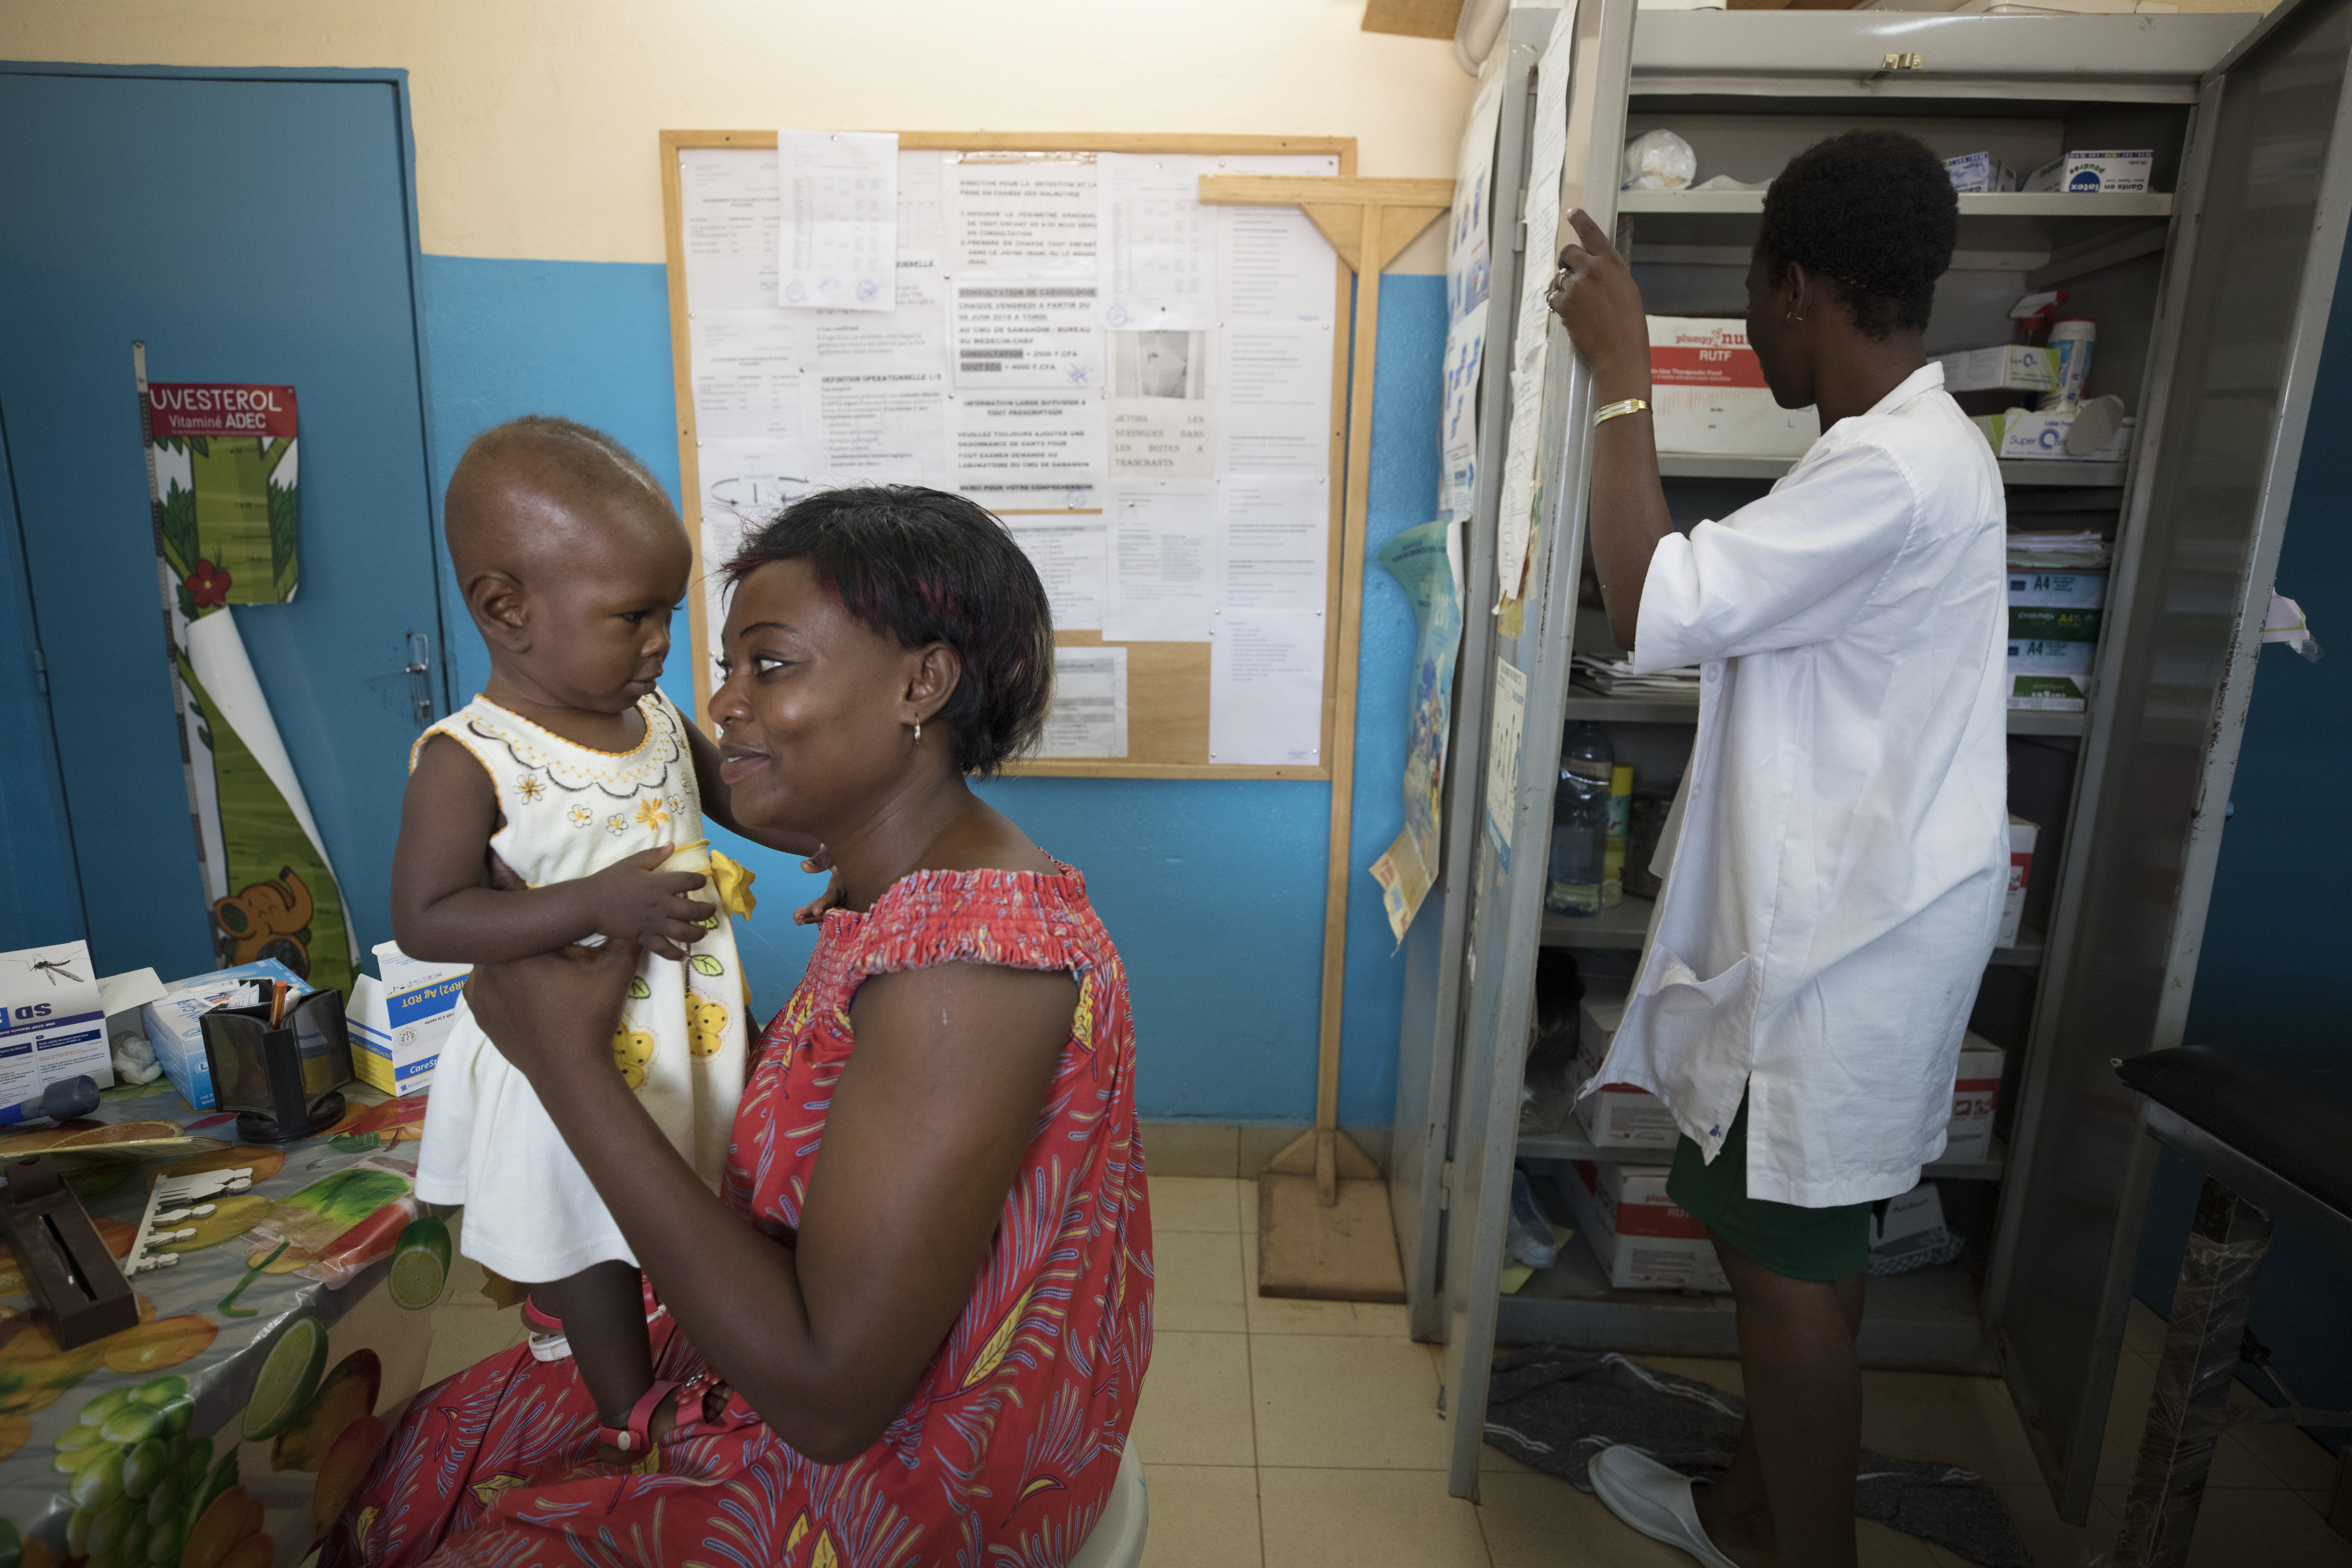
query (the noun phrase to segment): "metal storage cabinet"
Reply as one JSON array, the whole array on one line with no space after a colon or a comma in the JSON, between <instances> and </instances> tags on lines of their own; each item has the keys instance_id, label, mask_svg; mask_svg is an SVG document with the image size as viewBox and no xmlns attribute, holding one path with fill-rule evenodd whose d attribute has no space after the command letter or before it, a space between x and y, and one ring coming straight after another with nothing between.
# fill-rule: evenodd
<instances>
[{"instance_id":1,"label":"metal storage cabinet","mask_svg":"<svg viewBox=\"0 0 2352 1568\"><path fill-rule=\"evenodd\" d=\"M2125 464L2005 464L2013 522L2102 529L2116 542L2095 691L2086 714L2012 713L2012 808L2042 824L2025 933L1988 969L1975 1023L2010 1050L2000 1142L1987 1162L1928 1170L1983 1196L1968 1260L1872 1284L1860 1348L1866 1363L2004 1374L2067 1519L2087 1510L2152 1161L2133 1139L2133 1108L2112 1079L2113 1058L2179 1043L2227 795L2352 194L2352 123L2343 101L2352 0L2293 0L2269 15L2039 17L1857 12L1636 14L1632 0L1584 0L1578 12L1562 204L1619 226L1653 313L1738 313L1761 194L1616 191L1623 137L1662 124L1693 141L1704 173L1764 180L1801 146L1855 122L1903 125L1948 155L1990 147L2024 170L2073 147L2152 146L2158 151L2151 195L1964 195L1956 266L1940 285L1929 353L2006 341L2008 304L2028 290L2063 286L2100 328L2092 390L2122 394L2139 422ZM1517 1133L1537 952L1553 943L1630 970L1651 911L1636 899L1590 921L1546 917L1541 900L1556 758L1568 723L1600 719L1635 761L1687 752L1693 705L1603 697L1569 684L1571 647L1608 647L1604 619L1578 614L1589 469L1590 384L1553 323L1529 598L1516 637L1483 612L1494 602L1495 461L1482 463L1447 791L1444 875L1410 934L1392 1191L1417 1335L1447 1341L1444 1407L1454 1422L1451 1489L1475 1497L1489 1361L1496 1343L1547 1341L1658 1353L1735 1353L1729 1299L1609 1290L1580 1238L1515 1297L1496 1289L1514 1158L1604 1158L1579 1132ZM1506 862L1479 832L1496 664L1507 659L1527 679ZM1749 458L1661 454L1671 506L1684 525L1743 504L1788 465ZM1514 15L1497 180L1524 169L1531 68L1549 15ZM1500 202L1494 255L1547 270L1559 240L1518 236L1516 211ZM1482 399L1490 457L1507 424L1508 386L1490 351ZM1508 344L1517 290L1497 268L1486 341Z\"/></svg>"}]
</instances>

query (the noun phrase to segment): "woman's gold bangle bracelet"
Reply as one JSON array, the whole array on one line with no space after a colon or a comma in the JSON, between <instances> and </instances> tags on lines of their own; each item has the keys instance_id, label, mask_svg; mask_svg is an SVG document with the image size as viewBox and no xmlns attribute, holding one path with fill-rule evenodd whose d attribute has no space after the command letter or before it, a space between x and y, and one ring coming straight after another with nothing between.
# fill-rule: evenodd
<instances>
[{"instance_id":1,"label":"woman's gold bangle bracelet","mask_svg":"<svg viewBox=\"0 0 2352 1568\"><path fill-rule=\"evenodd\" d=\"M1623 416L1649 411L1650 404L1643 398L1628 398L1604 405L1593 416L1592 424L1595 427L1611 420Z\"/></svg>"}]
</instances>

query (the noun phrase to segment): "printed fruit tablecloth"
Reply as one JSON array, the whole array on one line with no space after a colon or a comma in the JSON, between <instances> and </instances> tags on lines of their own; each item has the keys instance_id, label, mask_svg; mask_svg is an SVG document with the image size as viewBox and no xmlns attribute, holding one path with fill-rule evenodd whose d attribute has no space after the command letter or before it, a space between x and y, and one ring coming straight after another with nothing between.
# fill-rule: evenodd
<instances>
[{"instance_id":1,"label":"printed fruit tablecloth","mask_svg":"<svg viewBox=\"0 0 2352 1568\"><path fill-rule=\"evenodd\" d=\"M132 1277L141 1323L73 1350L60 1350L13 1256L0 1247L0 1568L295 1568L358 1488L387 1431L419 1388L432 1344L431 1310L448 1291L452 1226L414 1199L412 1176L425 1097L386 1101L366 1091L327 1134L278 1147L238 1146L234 1118L194 1110L161 1081L107 1092L94 1119L0 1137L0 1158L54 1152L118 1260L130 1250L154 1176L251 1166L251 1190L214 1198L215 1213L182 1224L194 1232L159 1248L180 1260Z\"/></svg>"}]
</instances>

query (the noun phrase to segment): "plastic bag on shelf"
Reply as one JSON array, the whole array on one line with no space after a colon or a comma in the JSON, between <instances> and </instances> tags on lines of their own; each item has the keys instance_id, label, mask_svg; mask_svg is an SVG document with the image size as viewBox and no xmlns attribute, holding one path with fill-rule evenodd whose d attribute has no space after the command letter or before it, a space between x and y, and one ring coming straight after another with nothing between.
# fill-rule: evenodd
<instances>
[{"instance_id":1,"label":"plastic bag on shelf","mask_svg":"<svg viewBox=\"0 0 2352 1568\"><path fill-rule=\"evenodd\" d=\"M1621 189L1676 191L1691 186L1696 175L1696 155L1690 144L1672 131L1654 129L1629 140L1624 147Z\"/></svg>"}]
</instances>

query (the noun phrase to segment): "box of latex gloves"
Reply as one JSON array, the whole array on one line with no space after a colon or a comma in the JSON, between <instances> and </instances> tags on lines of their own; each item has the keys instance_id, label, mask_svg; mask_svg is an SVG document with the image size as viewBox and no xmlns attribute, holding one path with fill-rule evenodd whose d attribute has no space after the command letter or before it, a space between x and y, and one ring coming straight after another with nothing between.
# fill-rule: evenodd
<instances>
[{"instance_id":1,"label":"box of latex gloves","mask_svg":"<svg viewBox=\"0 0 2352 1568\"><path fill-rule=\"evenodd\" d=\"M2029 193L2059 192L2085 195L2145 194L2150 189L2154 154L2152 150L2073 150L2032 173L2023 187Z\"/></svg>"},{"instance_id":2,"label":"box of latex gloves","mask_svg":"<svg viewBox=\"0 0 2352 1568\"><path fill-rule=\"evenodd\" d=\"M1728 1286L1704 1225L1671 1201L1665 1191L1670 1167L1576 1162L1559 1184L1568 1197L1574 1216L1613 1289L1727 1292Z\"/></svg>"},{"instance_id":3,"label":"box of latex gloves","mask_svg":"<svg viewBox=\"0 0 2352 1568\"><path fill-rule=\"evenodd\" d=\"M218 1005L247 1005L256 999L249 988L257 986L265 999L271 983L285 982L296 997L316 989L275 959L265 959L168 984L164 996L144 1006L145 1035L158 1064L184 1100L196 1109L213 1109L216 1103L199 1018Z\"/></svg>"},{"instance_id":4,"label":"box of latex gloves","mask_svg":"<svg viewBox=\"0 0 2352 1568\"><path fill-rule=\"evenodd\" d=\"M1943 354L1936 361L1943 371L1945 391L1954 395L1979 392L2055 393L2059 385L2059 355L2054 349L2020 344L2007 344Z\"/></svg>"},{"instance_id":5,"label":"box of latex gloves","mask_svg":"<svg viewBox=\"0 0 2352 1568\"><path fill-rule=\"evenodd\" d=\"M457 1007L470 965L424 963L408 957L392 941L373 948L380 977L362 973L354 980L349 1017L355 1076L389 1095L403 1096L428 1089L441 1047L455 1022Z\"/></svg>"},{"instance_id":6,"label":"box of latex gloves","mask_svg":"<svg viewBox=\"0 0 2352 1568\"><path fill-rule=\"evenodd\" d=\"M1975 416L1974 421L1986 436L1999 459L2121 462L2128 453L2137 420L2124 416L2106 442L2086 452L2069 451L2066 439L2076 417L2074 412L2012 408L1998 414Z\"/></svg>"},{"instance_id":7,"label":"box of latex gloves","mask_svg":"<svg viewBox=\"0 0 2352 1568\"><path fill-rule=\"evenodd\" d=\"M101 988L84 942L77 941L0 954L0 1106L38 1097L49 1083L88 1074L101 1089L113 1084Z\"/></svg>"},{"instance_id":8,"label":"box of latex gloves","mask_svg":"<svg viewBox=\"0 0 2352 1568\"><path fill-rule=\"evenodd\" d=\"M1624 1084L1604 1084L1574 1102L1577 1119L1594 1145L1605 1148L1653 1149L1671 1153L1680 1133L1666 1105L1644 1089ZM1580 1007L1576 1068L1579 1079L1588 1081L1600 1071L1627 1002L1624 989L1589 982Z\"/></svg>"},{"instance_id":9,"label":"box of latex gloves","mask_svg":"<svg viewBox=\"0 0 2352 1568\"><path fill-rule=\"evenodd\" d=\"M1661 452L1791 458L1801 457L1821 433L1814 409L1784 410L1775 401L1739 319L1648 317L1653 388L1650 397L1656 448Z\"/></svg>"},{"instance_id":10,"label":"box of latex gloves","mask_svg":"<svg viewBox=\"0 0 2352 1568\"><path fill-rule=\"evenodd\" d=\"M2009 637L2007 654L2008 705L2012 708L2083 712L2089 694L2107 583L2106 572L2053 572L2011 567L2008 573Z\"/></svg>"}]
</instances>

